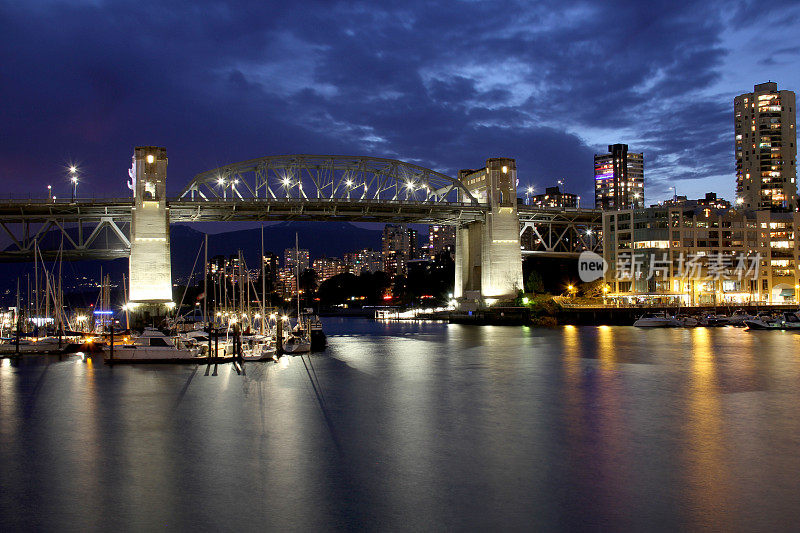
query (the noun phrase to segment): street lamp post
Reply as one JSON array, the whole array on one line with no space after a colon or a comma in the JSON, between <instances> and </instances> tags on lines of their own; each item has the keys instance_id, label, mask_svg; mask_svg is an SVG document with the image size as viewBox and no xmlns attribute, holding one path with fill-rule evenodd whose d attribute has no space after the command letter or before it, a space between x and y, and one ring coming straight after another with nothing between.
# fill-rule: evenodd
<instances>
[{"instance_id":1,"label":"street lamp post","mask_svg":"<svg viewBox=\"0 0 800 533\"><path fill-rule=\"evenodd\" d=\"M52 196L52 187L51 185L47 185L48 191L48 197L47 195L48 201Z\"/></svg>"},{"instance_id":2,"label":"street lamp post","mask_svg":"<svg viewBox=\"0 0 800 533\"><path fill-rule=\"evenodd\" d=\"M74 202L77 196L77 188L78 180L77 173L77 169L74 165L70 166L69 170L73 186L72 197L72 202Z\"/></svg>"}]
</instances>

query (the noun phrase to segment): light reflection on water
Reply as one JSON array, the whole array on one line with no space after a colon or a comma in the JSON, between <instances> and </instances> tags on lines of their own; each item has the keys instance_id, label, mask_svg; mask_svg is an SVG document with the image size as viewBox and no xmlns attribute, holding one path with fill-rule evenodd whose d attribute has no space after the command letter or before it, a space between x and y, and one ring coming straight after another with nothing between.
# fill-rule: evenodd
<instances>
[{"instance_id":1,"label":"light reflection on water","mask_svg":"<svg viewBox=\"0 0 800 533\"><path fill-rule=\"evenodd\" d=\"M392 529L715 529L720 530L789 529L800 522L795 496L800 492L800 422L796 414L800 391L800 335L778 332L749 332L733 328L656 330L613 327L516 328L328 319L329 347L322 355L284 358L278 363L247 363L241 376L230 366L104 366L100 360L75 356L32 358L0 362L0 465L4 480L0 498L0 524L8 527L98 529L122 528L285 529L314 530L349 527Z\"/></svg>"}]
</instances>

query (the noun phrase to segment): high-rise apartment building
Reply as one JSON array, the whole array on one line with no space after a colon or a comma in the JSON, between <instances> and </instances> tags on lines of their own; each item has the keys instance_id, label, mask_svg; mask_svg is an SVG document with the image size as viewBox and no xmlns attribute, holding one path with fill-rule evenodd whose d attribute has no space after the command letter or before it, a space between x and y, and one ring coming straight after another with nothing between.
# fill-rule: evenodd
<instances>
[{"instance_id":1,"label":"high-rise apartment building","mask_svg":"<svg viewBox=\"0 0 800 533\"><path fill-rule=\"evenodd\" d=\"M309 250L303 249L287 248L284 252L284 267L294 269L296 264L300 273L309 268L310 264L310 257Z\"/></svg>"},{"instance_id":2,"label":"high-rise apartment building","mask_svg":"<svg viewBox=\"0 0 800 533\"><path fill-rule=\"evenodd\" d=\"M448 225L429 225L428 244L428 252L430 260L434 261L437 255L445 252L454 258L456 235L456 227Z\"/></svg>"},{"instance_id":3,"label":"high-rise apartment building","mask_svg":"<svg viewBox=\"0 0 800 533\"><path fill-rule=\"evenodd\" d=\"M786 90L778 90L776 82L756 84L753 92L739 95L734 100L735 146L737 190L737 206L753 209L769 209L775 211L793 211L797 208L796 199L797 188L796 181L796 123L795 92Z\"/></svg>"},{"instance_id":4,"label":"high-rise apartment building","mask_svg":"<svg viewBox=\"0 0 800 533\"><path fill-rule=\"evenodd\" d=\"M347 271L357 276L366 272L373 273L379 271L383 271L384 267L383 256L382 252L368 248L356 252L345 254L343 260Z\"/></svg>"},{"instance_id":5,"label":"high-rise apartment building","mask_svg":"<svg viewBox=\"0 0 800 533\"><path fill-rule=\"evenodd\" d=\"M595 209L612 210L638 208L644 207L644 174L643 153L637 153L629 152L626 144L608 145L608 154L595 154L594 159L595 191Z\"/></svg>"},{"instance_id":6,"label":"high-rise apartment building","mask_svg":"<svg viewBox=\"0 0 800 533\"><path fill-rule=\"evenodd\" d=\"M313 259L313 268L317 273L319 281L321 282L342 273L346 272L346 267L341 259L334 257L328 258L328 257Z\"/></svg>"},{"instance_id":7,"label":"high-rise apartment building","mask_svg":"<svg viewBox=\"0 0 800 533\"><path fill-rule=\"evenodd\" d=\"M409 260L415 260L420 258L422 254L419 245L418 232L416 229L408 228L408 238L409 240L408 257Z\"/></svg>"},{"instance_id":8,"label":"high-rise apartment building","mask_svg":"<svg viewBox=\"0 0 800 533\"><path fill-rule=\"evenodd\" d=\"M382 248L384 264L384 271L391 277L406 275L407 269L407 263L411 256L411 242L409 229L406 224L386 224L382 236Z\"/></svg>"}]
</instances>

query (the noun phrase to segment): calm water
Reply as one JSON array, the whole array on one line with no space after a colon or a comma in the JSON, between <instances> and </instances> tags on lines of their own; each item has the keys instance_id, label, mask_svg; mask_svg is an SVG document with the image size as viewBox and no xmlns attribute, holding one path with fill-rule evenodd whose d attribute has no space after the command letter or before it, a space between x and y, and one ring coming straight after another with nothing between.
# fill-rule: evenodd
<instances>
[{"instance_id":1,"label":"calm water","mask_svg":"<svg viewBox=\"0 0 800 533\"><path fill-rule=\"evenodd\" d=\"M283 359L281 363L246 363L243 376L229 366L109 366L76 357L44 357L0 362L0 529L96 530L109 529L322 530L356 528L387 530L497 529L576 530L797 530L800 520L800 335L788 332L749 332L734 328L641 331L630 327L565 327L549 329L396 323L328 319L329 347L323 354Z\"/></svg>"}]
</instances>

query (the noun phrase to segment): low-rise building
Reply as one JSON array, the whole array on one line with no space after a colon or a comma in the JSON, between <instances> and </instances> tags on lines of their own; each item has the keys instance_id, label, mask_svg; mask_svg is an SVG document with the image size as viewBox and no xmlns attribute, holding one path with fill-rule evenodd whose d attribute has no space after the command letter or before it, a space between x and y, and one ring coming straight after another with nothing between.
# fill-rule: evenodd
<instances>
[{"instance_id":1,"label":"low-rise building","mask_svg":"<svg viewBox=\"0 0 800 533\"><path fill-rule=\"evenodd\" d=\"M722 198L719 198L715 192L707 192L704 197L694 200L689 200L687 196L677 195L672 198L651 207L680 207L684 208L705 207L713 209L729 209L732 207L730 202Z\"/></svg>"},{"instance_id":2,"label":"low-rise building","mask_svg":"<svg viewBox=\"0 0 800 533\"><path fill-rule=\"evenodd\" d=\"M576 208L580 207L580 196L574 194L561 191L559 186L547 187L544 194L534 195L530 196L529 205L542 208Z\"/></svg>"},{"instance_id":3,"label":"low-rise building","mask_svg":"<svg viewBox=\"0 0 800 533\"><path fill-rule=\"evenodd\" d=\"M686 305L754 303L784 303L797 302L800 289L798 271L798 242L795 233L800 224L800 213L779 213L767 211L719 210L706 207L687 208L676 206L605 212L603 218L604 259L609 267L605 274L607 298L625 303L650 302Z\"/></svg>"}]
</instances>

